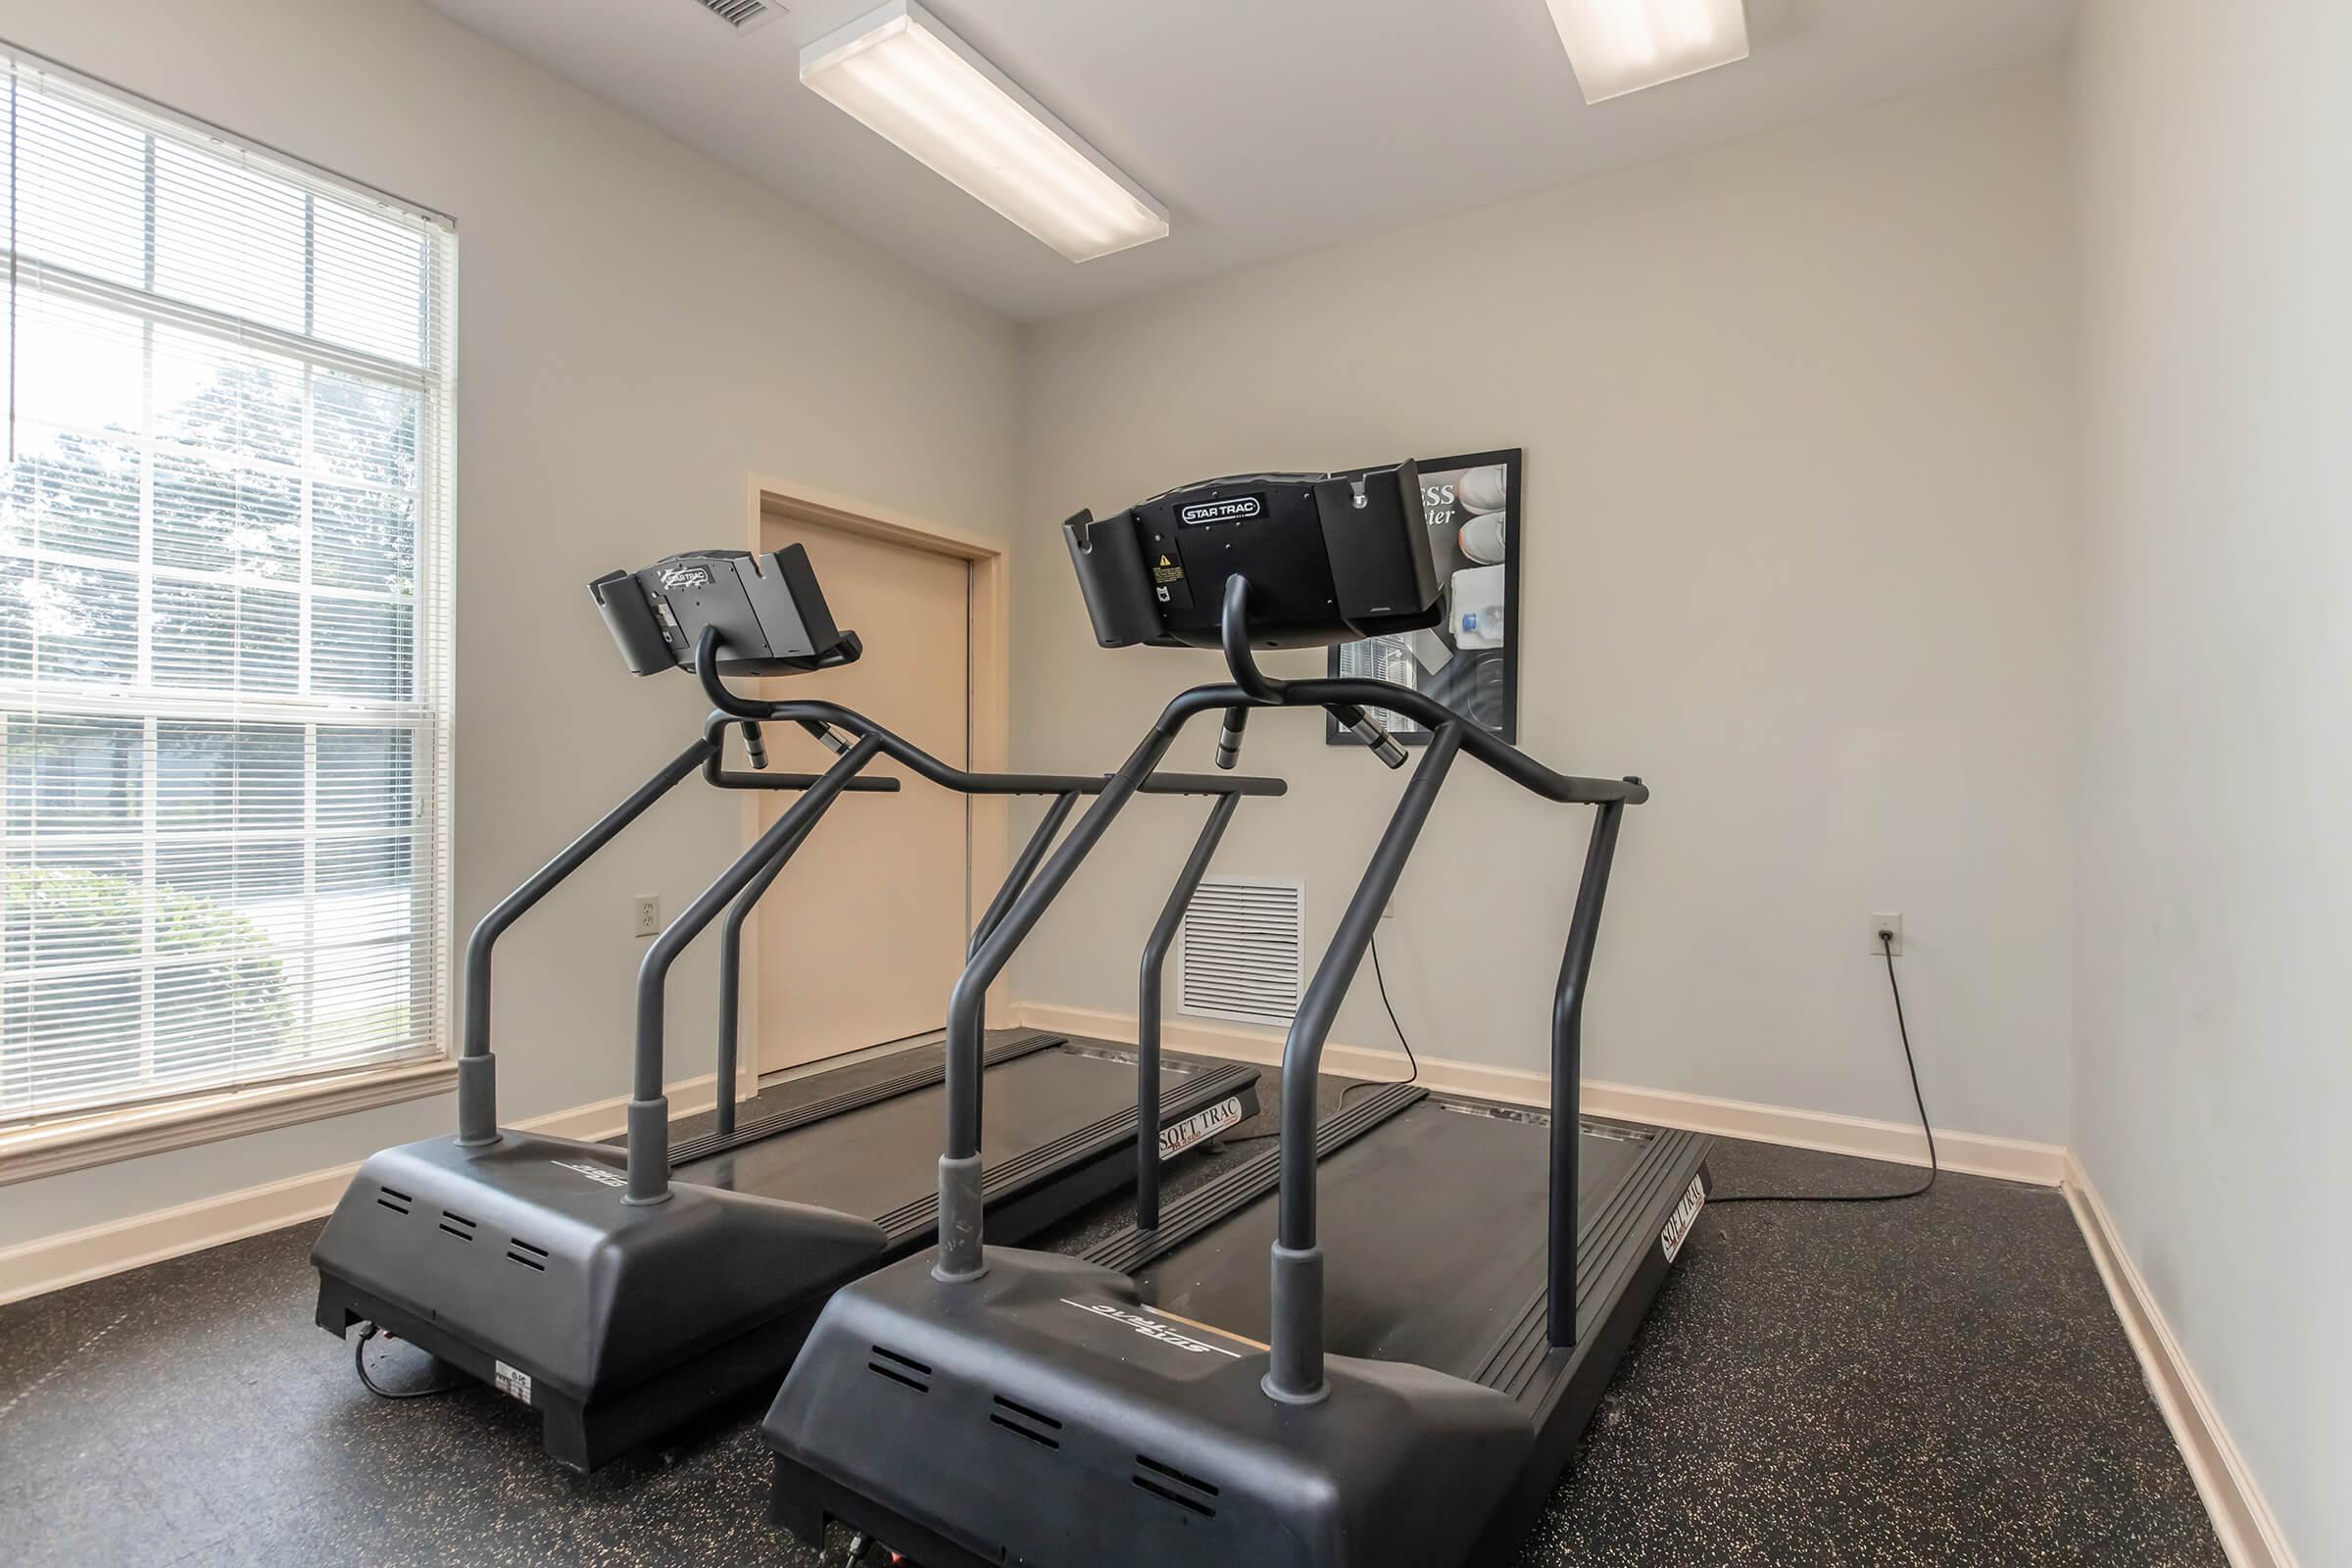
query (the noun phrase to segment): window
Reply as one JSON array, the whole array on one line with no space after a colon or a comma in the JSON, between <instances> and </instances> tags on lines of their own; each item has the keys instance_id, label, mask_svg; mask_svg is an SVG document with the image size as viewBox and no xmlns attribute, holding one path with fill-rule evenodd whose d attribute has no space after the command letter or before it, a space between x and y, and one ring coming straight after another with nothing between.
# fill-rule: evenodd
<instances>
[{"instance_id":1,"label":"window","mask_svg":"<svg viewBox=\"0 0 2352 1568\"><path fill-rule=\"evenodd\" d=\"M0 155L6 252L7 465L0 479L0 1128L144 1102L439 1055L447 1039L454 234L440 220L3 49L7 98Z\"/></svg>"}]
</instances>

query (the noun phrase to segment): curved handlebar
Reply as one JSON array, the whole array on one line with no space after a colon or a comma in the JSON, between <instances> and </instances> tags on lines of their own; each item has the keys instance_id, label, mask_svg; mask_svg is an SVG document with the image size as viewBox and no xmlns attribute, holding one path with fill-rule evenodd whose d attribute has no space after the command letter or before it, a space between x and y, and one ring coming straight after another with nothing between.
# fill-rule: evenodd
<instances>
[{"instance_id":1,"label":"curved handlebar","mask_svg":"<svg viewBox=\"0 0 2352 1568\"><path fill-rule=\"evenodd\" d=\"M705 690L717 710L711 722L722 725L727 719L796 723L814 732L829 727L875 741L878 751L929 782L965 795L1100 795L1110 781L1107 775L975 772L954 766L853 710L819 700L768 701L744 697L728 689L717 668L715 632L706 627L694 665ZM1245 776L1231 777L1186 773L1155 773L1139 786L1141 793L1211 796L1228 795L1277 797L1287 794L1287 782L1277 778Z\"/></svg>"},{"instance_id":2,"label":"curved handlebar","mask_svg":"<svg viewBox=\"0 0 2352 1568\"><path fill-rule=\"evenodd\" d=\"M1194 716L1210 710L1243 707L1381 707L1421 721L1433 730L1461 720L1461 716L1422 692L1359 676L1285 681L1275 702L1256 697L1239 684L1213 684L1191 688L1171 700L1152 728L1171 737ZM1463 724L1463 751L1514 783L1549 801L1573 804L1643 804L1650 791L1638 778L1604 779L1559 773L1477 724Z\"/></svg>"},{"instance_id":3,"label":"curved handlebar","mask_svg":"<svg viewBox=\"0 0 2352 1568\"><path fill-rule=\"evenodd\" d=\"M1237 685L1263 706L1284 706L1292 682L1265 674L1257 665L1249 641L1247 625L1249 584L1247 578L1239 574L1228 577L1222 607L1221 647ZM1403 748L1360 706L1345 703L1323 704L1340 725L1353 732L1382 763L1393 770L1402 767L1407 759ZM1217 765L1226 769L1235 765L1248 711L1247 708L1228 709L1216 751Z\"/></svg>"}]
</instances>

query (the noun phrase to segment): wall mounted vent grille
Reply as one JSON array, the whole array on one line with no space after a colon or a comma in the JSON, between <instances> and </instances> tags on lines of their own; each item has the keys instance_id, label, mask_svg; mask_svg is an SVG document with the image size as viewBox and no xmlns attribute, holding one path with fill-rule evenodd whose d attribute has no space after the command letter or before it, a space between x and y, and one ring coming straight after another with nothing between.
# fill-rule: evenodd
<instances>
[{"instance_id":1,"label":"wall mounted vent grille","mask_svg":"<svg viewBox=\"0 0 2352 1568\"><path fill-rule=\"evenodd\" d=\"M739 32L749 31L773 20L787 9L775 0L694 0L698 5Z\"/></svg>"},{"instance_id":2,"label":"wall mounted vent grille","mask_svg":"<svg viewBox=\"0 0 2352 1568\"><path fill-rule=\"evenodd\" d=\"M1191 903L1181 934L1178 1008L1182 1013L1285 1028L1294 1018L1300 995L1305 939L1303 887L1300 883L1215 877L1202 880Z\"/></svg>"}]
</instances>

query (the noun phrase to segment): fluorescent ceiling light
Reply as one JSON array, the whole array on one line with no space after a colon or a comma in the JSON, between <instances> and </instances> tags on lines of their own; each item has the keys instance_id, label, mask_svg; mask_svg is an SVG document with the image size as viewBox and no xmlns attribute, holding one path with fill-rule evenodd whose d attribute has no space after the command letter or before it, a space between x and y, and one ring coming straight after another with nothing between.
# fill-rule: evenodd
<instances>
[{"instance_id":1,"label":"fluorescent ceiling light","mask_svg":"<svg viewBox=\"0 0 2352 1568\"><path fill-rule=\"evenodd\" d=\"M1546 0L1588 103L1596 103L1748 58L1750 51L1743 0Z\"/></svg>"},{"instance_id":2,"label":"fluorescent ceiling light","mask_svg":"<svg viewBox=\"0 0 2352 1568\"><path fill-rule=\"evenodd\" d=\"M912 0L892 0L859 20L806 46L800 59L803 82L920 162L1074 262L1083 262L1164 237L1170 232L1166 211L1054 117Z\"/></svg>"}]
</instances>

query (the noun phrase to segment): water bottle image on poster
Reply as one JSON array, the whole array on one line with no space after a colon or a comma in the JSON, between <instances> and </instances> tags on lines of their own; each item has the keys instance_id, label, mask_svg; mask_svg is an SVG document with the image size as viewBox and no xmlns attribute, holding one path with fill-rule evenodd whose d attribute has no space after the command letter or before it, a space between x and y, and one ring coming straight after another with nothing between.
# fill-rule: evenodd
<instances>
[{"instance_id":1,"label":"water bottle image on poster","mask_svg":"<svg viewBox=\"0 0 2352 1568\"><path fill-rule=\"evenodd\" d=\"M1462 712L1508 743L1517 742L1517 661L1518 567L1522 506L1522 448L1418 461L1425 514L1444 594L1445 615L1430 629L1335 646L1329 655L1331 675L1381 680L1418 690ZM1427 744L1430 732L1414 720L1375 709L1372 715L1403 745ZM1329 720L1327 744L1362 745L1353 733Z\"/></svg>"}]
</instances>

